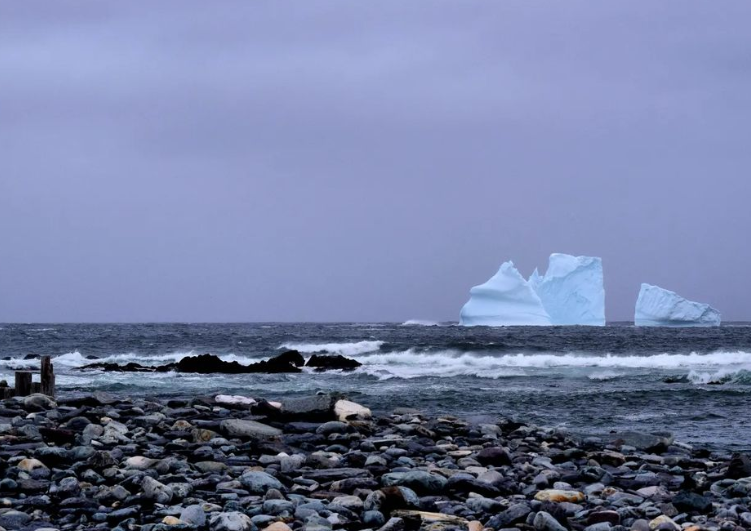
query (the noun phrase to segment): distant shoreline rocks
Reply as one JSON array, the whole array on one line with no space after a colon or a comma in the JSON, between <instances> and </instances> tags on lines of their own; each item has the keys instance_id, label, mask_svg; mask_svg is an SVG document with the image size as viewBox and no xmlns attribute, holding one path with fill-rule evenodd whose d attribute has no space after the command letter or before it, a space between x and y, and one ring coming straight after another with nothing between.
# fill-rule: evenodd
<instances>
[{"instance_id":1,"label":"distant shoreline rocks","mask_svg":"<svg viewBox=\"0 0 751 531\"><path fill-rule=\"evenodd\" d=\"M107 362L98 362L82 366L78 370L101 370L107 372L138 372L151 373L172 372L206 374L240 374L263 373L268 374L301 373L304 367L309 367L318 372L330 370L353 370L361 366L361 362L339 355L326 355L314 354L306 360L297 350L289 350L269 359L245 365L235 361L225 361L213 354L205 354L194 356L188 356L176 362L163 365L143 365L133 362L122 364Z\"/></svg>"}]
</instances>

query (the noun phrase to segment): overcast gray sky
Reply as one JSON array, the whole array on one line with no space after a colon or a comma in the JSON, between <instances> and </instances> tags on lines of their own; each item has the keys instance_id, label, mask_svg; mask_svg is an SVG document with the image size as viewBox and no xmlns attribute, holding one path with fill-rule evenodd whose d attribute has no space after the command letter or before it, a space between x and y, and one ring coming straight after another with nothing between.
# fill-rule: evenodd
<instances>
[{"instance_id":1,"label":"overcast gray sky","mask_svg":"<svg viewBox=\"0 0 751 531\"><path fill-rule=\"evenodd\" d=\"M726 320L751 319L751 205L751 1L705 2L701 0L584 2L461 1L295 2L262 1L88 2L0 0L0 321L211 321L456 319L470 287L489 278L503 261L512 258L526 276L553 251L604 257L608 320L631 319L640 282L654 283L718 307Z\"/></svg>"}]
</instances>

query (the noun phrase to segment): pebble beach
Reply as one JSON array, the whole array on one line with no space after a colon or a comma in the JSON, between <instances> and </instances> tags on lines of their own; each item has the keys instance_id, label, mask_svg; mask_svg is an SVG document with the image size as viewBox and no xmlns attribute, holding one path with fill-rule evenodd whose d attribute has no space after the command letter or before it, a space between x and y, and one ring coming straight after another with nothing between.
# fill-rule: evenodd
<instances>
[{"instance_id":1,"label":"pebble beach","mask_svg":"<svg viewBox=\"0 0 751 531\"><path fill-rule=\"evenodd\" d=\"M273 402L254 397L220 395L166 400L95 393L55 400L40 394L4 400L0 406L0 527L7 530L188 530L241 531L418 530L622 531L751 529L751 460L744 454L717 453L675 441L671 435L625 432L581 439L555 429L545 429L503 418L466 418L427 415L415 409L397 408L382 416L338 394L320 394Z\"/></svg>"}]
</instances>

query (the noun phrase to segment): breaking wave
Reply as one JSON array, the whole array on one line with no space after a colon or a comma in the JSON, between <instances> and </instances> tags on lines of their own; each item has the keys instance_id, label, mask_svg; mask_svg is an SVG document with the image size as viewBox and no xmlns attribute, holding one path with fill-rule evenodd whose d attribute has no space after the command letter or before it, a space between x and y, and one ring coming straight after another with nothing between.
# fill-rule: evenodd
<instances>
[{"instance_id":1,"label":"breaking wave","mask_svg":"<svg viewBox=\"0 0 751 531\"><path fill-rule=\"evenodd\" d=\"M278 348L285 349L296 350L300 352L309 354L318 353L340 354L346 356L355 356L371 352L378 351L385 341L372 340L367 341L336 343L323 343L319 344L313 343L284 343Z\"/></svg>"},{"instance_id":2,"label":"breaking wave","mask_svg":"<svg viewBox=\"0 0 751 531\"><path fill-rule=\"evenodd\" d=\"M672 370L684 368L694 371L704 369L725 369L729 375L751 369L751 354L746 352L701 354L663 354L648 356L632 356L565 354L530 354L488 355L452 350L427 352L409 349L396 352L373 352L357 358L363 365L360 371L383 379L398 378L473 376L484 378L497 378L529 375L531 370L535 375L546 369L597 369L585 376L590 380L605 381L625 376L628 369L639 369ZM691 381L700 382L705 377L696 372ZM581 371L575 371L573 376L583 376Z\"/></svg>"},{"instance_id":3,"label":"breaking wave","mask_svg":"<svg viewBox=\"0 0 751 531\"><path fill-rule=\"evenodd\" d=\"M686 378L688 382L698 385L716 385L728 383L740 383L742 384L751 383L751 368L741 368L739 369L722 369L715 372L703 372L695 370L690 371Z\"/></svg>"},{"instance_id":4,"label":"breaking wave","mask_svg":"<svg viewBox=\"0 0 751 531\"><path fill-rule=\"evenodd\" d=\"M419 352L412 348L405 351L369 354L358 360L365 364L408 365L426 365L441 364L447 359L454 363L459 362L467 364L516 368L566 368L591 367L595 368L654 369L704 368L746 365L751 366L751 353L741 351L735 352L717 352L709 354L663 354L644 356L620 356L609 354L601 355L569 354L529 354L481 355L465 352L450 350L434 352Z\"/></svg>"},{"instance_id":5,"label":"breaking wave","mask_svg":"<svg viewBox=\"0 0 751 531\"><path fill-rule=\"evenodd\" d=\"M115 363L122 364L134 362L146 365L158 365L177 362L186 357L194 356L205 353L194 351L180 351L159 355L149 355L134 353L115 354L107 356L89 357L76 350L53 358L53 364L70 368L74 368L95 363ZM242 364L248 364L258 360L232 354L216 354L219 358L227 362L236 361ZM11 368L15 365L34 363L38 365L38 361L14 359L0 362L7 367Z\"/></svg>"},{"instance_id":6,"label":"breaking wave","mask_svg":"<svg viewBox=\"0 0 751 531\"><path fill-rule=\"evenodd\" d=\"M603 370L605 371L600 371L592 373L587 376L589 380L602 381L613 380L623 375L623 374L615 371L609 370Z\"/></svg>"},{"instance_id":7,"label":"breaking wave","mask_svg":"<svg viewBox=\"0 0 751 531\"><path fill-rule=\"evenodd\" d=\"M441 324L437 321L425 320L415 319L411 319L404 322L399 326L438 326Z\"/></svg>"}]
</instances>

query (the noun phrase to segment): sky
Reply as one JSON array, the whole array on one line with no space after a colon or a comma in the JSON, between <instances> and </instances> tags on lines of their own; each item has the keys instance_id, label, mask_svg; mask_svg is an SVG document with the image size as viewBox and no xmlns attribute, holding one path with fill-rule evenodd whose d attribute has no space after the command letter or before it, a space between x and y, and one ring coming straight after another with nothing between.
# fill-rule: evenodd
<instances>
[{"instance_id":1,"label":"sky","mask_svg":"<svg viewBox=\"0 0 751 531\"><path fill-rule=\"evenodd\" d=\"M0 1L0 322L249 321L403 321L409 319L455 320L471 286L486 281L505 260L513 259L523 275L544 267L551 252L603 257L608 320L631 320L640 282L650 282L719 308L725 320L751 320L751 207L751 3L745 0L717 3L695 0L585 2L391 1L365 2L308 0L290 5L274 1Z\"/></svg>"}]
</instances>

